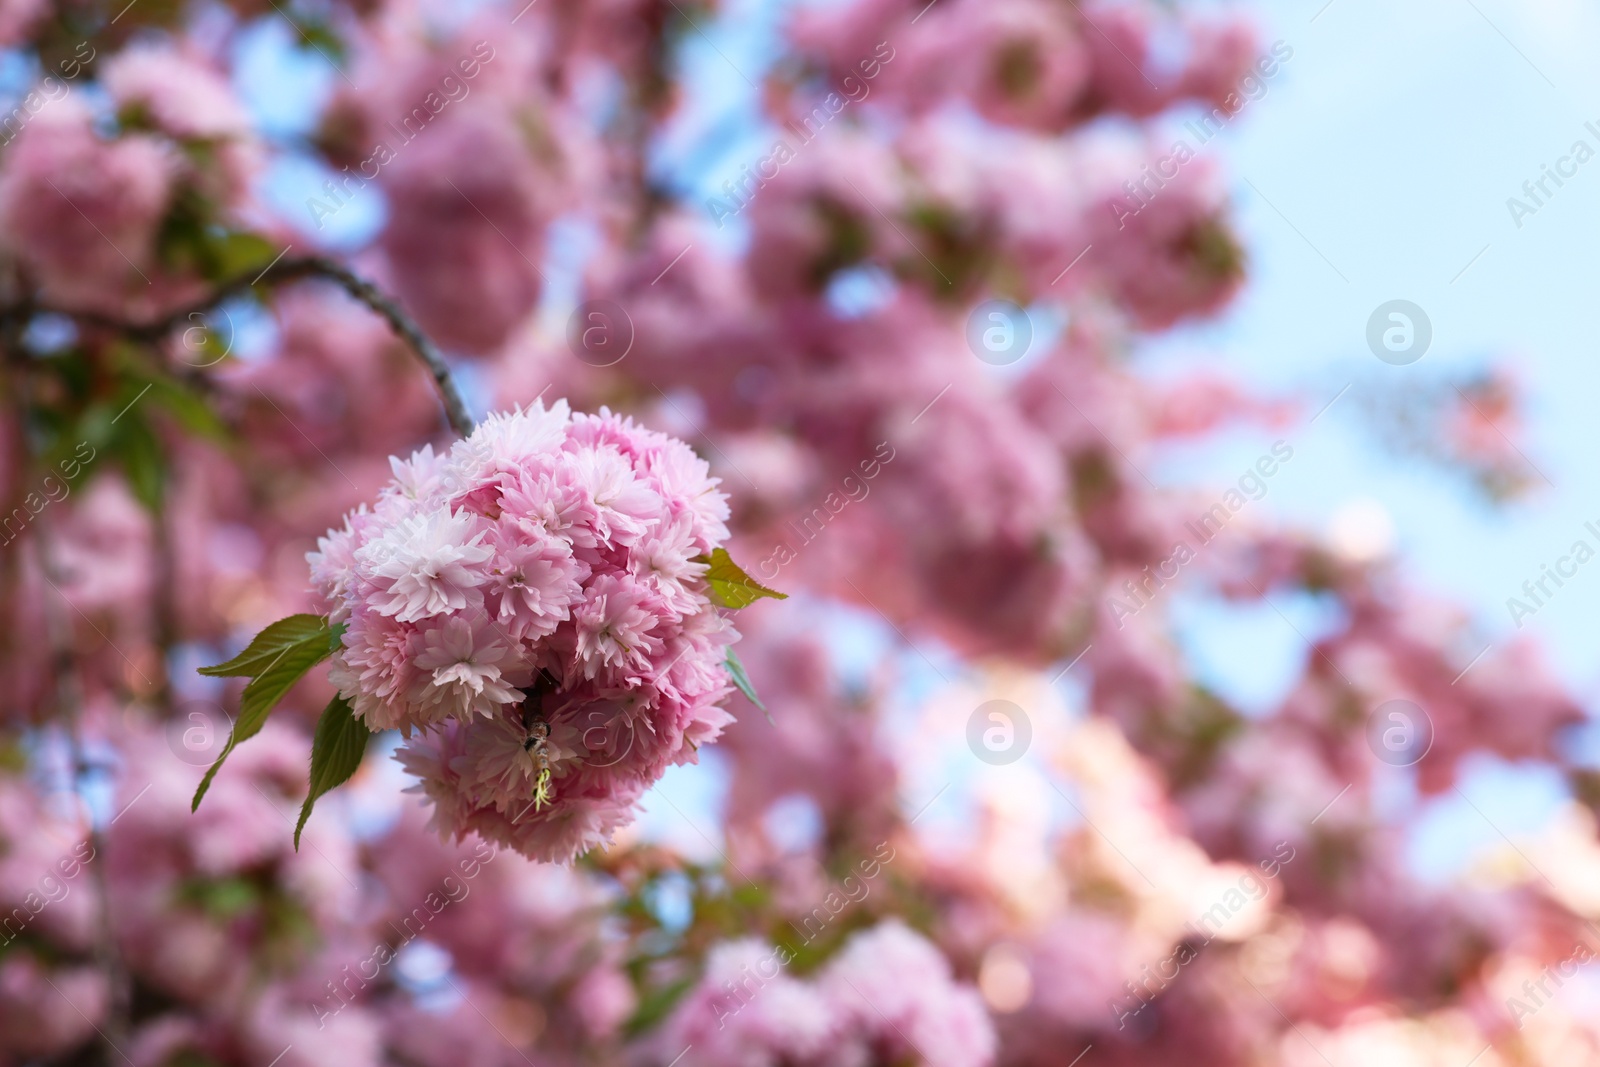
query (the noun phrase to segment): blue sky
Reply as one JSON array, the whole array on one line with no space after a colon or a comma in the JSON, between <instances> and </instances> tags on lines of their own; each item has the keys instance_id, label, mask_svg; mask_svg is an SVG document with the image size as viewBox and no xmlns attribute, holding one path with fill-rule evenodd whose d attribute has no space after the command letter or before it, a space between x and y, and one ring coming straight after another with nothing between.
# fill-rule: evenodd
<instances>
[{"instance_id":1,"label":"blue sky","mask_svg":"<svg viewBox=\"0 0 1600 1067\"><path fill-rule=\"evenodd\" d=\"M1600 274L1588 247L1600 221L1600 160L1587 165L1518 230L1505 203L1581 137L1600 148L1583 123L1600 117L1592 64L1577 46L1600 31L1594 9L1553 1L1516 4L1461 0L1390 5L1364 0L1335 0L1315 19L1315 4L1263 4L1272 31L1297 49L1281 78L1221 146L1235 183L1237 212L1252 260L1251 284L1229 316L1193 336L1247 380L1277 389L1312 383L1328 398L1350 378L1474 368L1493 355L1509 360L1529 393L1528 436L1522 447L1550 481L1510 508L1495 509L1432 470L1389 460L1339 405L1311 430L1290 478L1273 488L1272 506L1298 521L1324 527L1339 506L1361 496L1376 499L1391 516L1408 570L1477 609L1492 640L1513 632L1504 600L1600 516L1600 493L1587 439L1600 373L1588 355L1595 304L1589 295ZM1566 678L1583 693L1595 678L1596 644L1586 624L1600 604L1599 570L1576 579L1526 626L1543 639ZM1388 367L1376 361L1363 342L1367 318L1376 306L1397 297L1422 305L1434 327L1433 347L1414 367Z\"/></svg>"},{"instance_id":2,"label":"blue sky","mask_svg":"<svg viewBox=\"0 0 1600 1067\"><path fill-rule=\"evenodd\" d=\"M1491 356L1508 360L1528 393L1527 438L1521 446L1545 477L1526 499L1498 509L1436 470L1385 455L1346 405L1296 433L1297 455L1263 502L1284 519L1325 531L1338 509L1360 499L1375 502L1392 520L1399 557L1408 573L1473 610L1489 643L1515 633L1504 601L1600 517L1600 483L1591 456L1600 373L1592 356L1598 267L1591 246L1600 226L1600 159L1592 160L1518 227L1505 203L1582 138L1600 148L1583 124L1600 118L1592 45L1600 36L1595 8L1565 0L1425 0L1401 4L1364 0L1260 3L1266 36L1291 43L1296 54L1260 101L1215 144L1232 176L1237 215L1251 258L1251 284L1229 314L1215 324L1162 340L1155 358L1176 364L1211 359L1268 389L1308 389L1315 409L1349 379L1403 382L1406 376L1476 368ZM1222 626L1203 612L1188 627L1191 646L1219 684L1258 701L1289 675L1281 666L1299 643L1279 619L1263 615ZM1600 572L1581 571L1525 628L1545 645L1560 675L1588 707L1596 678ZM1560 792L1549 773L1481 761L1463 787L1508 834L1533 828L1547 817ZM1453 798L1427 806L1413 854L1420 867L1438 876L1500 839L1470 808ZM1435 330L1428 354L1410 368L1382 365L1365 346L1366 322L1377 305L1400 297L1425 309ZM1259 451L1260 441L1239 440L1217 448L1186 471L1223 478Z\"/></svg>"}]
</instances>

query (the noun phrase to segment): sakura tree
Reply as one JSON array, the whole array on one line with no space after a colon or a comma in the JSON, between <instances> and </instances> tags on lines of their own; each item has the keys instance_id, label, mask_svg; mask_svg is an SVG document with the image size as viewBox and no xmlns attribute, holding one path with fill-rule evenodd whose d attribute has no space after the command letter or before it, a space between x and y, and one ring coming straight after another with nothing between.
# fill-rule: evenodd
<instances>
[{"instance_id":1,"label":"sakura tree","mask_svg":"<svg viewBox=\"0 0 1600 1067\"><path fill-rule=\"evenodd\" d=\"M854 0L784 8L771 46L723 49L737 9L671 0L489 4L20 1L0 11L9 112L0 117L0 676L7 682L0 795L0 1062L21 1064L282 1065L604 1064L735 1067L1404 1063L1557 1066L1600 1056L1600 1030L1554 994L1595 955L1595 783L1559 742L1584 714L1525 642L1476 658L1471 618L1384 560L1244 513L1254 487L1293 468L1296 436L1321 399L1265 396L1215 373L1157 380L1140 361L1151 338L1226 309L1247 278L1219 154L1175 151L1159 124L1184 120L1210 138L1294 55L1237 12L1115 0ZM1395 790L1442 795L1479 753L1556 766L1575 800L1549 840L1510 846L1492 873L1446 891L1420 883L1405 862ZM1177 593L1233 604L1316 598L1330 617L1281 701L1250 714L1203 684L1173 634ZM1521 487L1514 390L1494 376L1412 408L1406 441L1502 497ZM1151 478L1154 461L1242 427L1263 438L1261 459L1233 485L1198 489ZM666 779L713 792L713 815L678 805Z\"/></svg>"}]
</instances>

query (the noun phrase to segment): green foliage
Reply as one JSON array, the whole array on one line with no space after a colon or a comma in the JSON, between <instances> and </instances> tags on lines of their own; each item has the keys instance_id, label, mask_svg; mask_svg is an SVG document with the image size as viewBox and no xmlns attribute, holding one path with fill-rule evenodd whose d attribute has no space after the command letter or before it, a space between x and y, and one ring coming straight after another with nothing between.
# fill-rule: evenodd
<instances>
[{"instance_id":1,"label":"green foliage","mask_svg":"<svg viewBox=\"0 0 1600 1067\"><path fill-rule=\"evenodd\" d=\"M305 46L316 49L333 62L342 65L348 57L348 48L330 22L318 17L301 14L293 20Z\"/></svg>"},{"instance_id":2,"label":"green foliage","mask_svg":"<svg viewBox=\"0 0 1600 1067\"><path fill-rule=\"evenodd\" d=\"M243 276L250 272L265 269L281 251L265 238L252 233L242 232L221 232L212 236L208 250L217 271L216 277L222 281Z\"/></svg>"},{"instance_id":3,"label":"green foliage","mask_svg":"<svg viewBox=\"0 0 1600 1067\"><path fill-rule=\"evenodd\" d=\"M363 758L370 732L354 715L350 704L341 696L335 696L324 710L315 731L311 758L310 789L302 807L294 833L294 843L297 851L301 833L317 799L346 781L355 773Z\"/></svg>"},{"instance_id":4,"label":"green foliage","mask_svg":"<svg viewBox=\"0 0 1600 1067\"><path fill-rule=\"evenodd\" d=\"M617 910L636 947L627 967L636 987L638 1007L623 1028L630 1037L646 1031L668 1015L697 980L696 974L660 973L654 964L684 958L701 959L713 945L763 928L772 902L770 888L748 883L730 887L721 866L677 862L645 872L636 880L625 876L629 891L617 901ZM687 888L689 896L689 925L666 924L656 903L670 886L673 895Z\"/></svg>"},{"instance_id":5,"label":"green foliage","mask_svg":"<svg viewBox=\"0 0 1600 1067\"><path fill-rule=\"evenodd\" d=\"M130 411L118 421L107 447L122 468L130 489L140 504L153 514L161 509L167 482L166 453L161 440L143 416Z\"/></svg>"},{"instance_id":6,"label":"green foliage","mask_svg":"<svg viewBox=\"0 0 1600 1067\"><path fill-rule=\"evenodd\" d=\"M195 437L225 442L230 433L195 386L168 372L141 346L124 342L94 357L70 347L39 356L31 364L33 372L30 391L40 399L27 412L41 474L58 474L76 489L82 475L99 471L104 457L121 469L135 498L154 514L161 508L168 480L169 456L163 429L171 427Z\"/></svg>"},{"instance_id":7,"label":"green foliage","mask_svg":"<svg viewBox=\"0 0 1600 1067\"><path fill-rule=\"evenodd\" d=\"M252 678L243 691L239 712L225 748L206 773L193 798L192 811L197 809L213 778L235 746L259 732L273 709L290 688L314 666L328 657L337 646L342 627L332 628L320 617L303 614L277 621L264 629L242 653L225 663L200 669L200 673L211 676Z\"/></svg>"},{"instance_id":8,"label":"green foliage","mask_svg":"<svg viewBox=\"0 0 1600 1067\"><path fill-rule=\"evenodd\" d=\"M265 238L251 232L232 230L215 222L218 215L216 207L195 189L182 189L162 222L157 238L157 246L162 264L174 273L194 273L211 282L228 282L267 266L280 250ZM205 158L215 150L209 143L199 142L184 146L199 167L207 164Z\"/></svg>"},{"instance_id":9,"label":"green foliage","mask_svg":"<svg viewBox=\"0 0 1600 1067\"><path fill-rule=\"evenodd\" d=\"M769 722L775 724L770 713L758 696L743 665L732 646L727 649L726 666L731 679L742 694L764 714Z\"/></svg>"},{"instance_id":10,"label":"green foliage","mask_svg":"<svg viewBox=\"0 0 1600 1067\"><path fill-rule=\"evenodd\" d=\"M709 564L706 576L713 601L729 609L740 609L764 597L786 599L788 595L761 585L733 561L726 549L718 547L708 556L697 557L699 561Z\"/></svg>"},{"instance_id":11,"label":"green foliage","mask_svg":"<svg viewBox=\"0 0 1600 1067\"><path fill-rule=\"evenodd\" d=\"M322 617L309 614L297 614L277 621L264 628L242 652L221 664L199 668L198 673L211 677L254 677L275 661L282 653L290 648L310 641L319 633L327 634L329 654L337 645L337 638Z\"/></svg>"},{"instance_id":12,"label":"green foliage","mask_svg":"<svg viewBox=\"0 0 1600 1067\"><path fill-rule=\"evenodd\" d=\"M258 961L268 971L300 965L306 951L317 947L321 935L304 902L287 890L274 864L268 861L222 877L200 876L183 880L175 887L173 898L180 906L200 912L210 921L227 925L238 934L251 942Z\"/></svg>"},{"instance_id":13,"label":"green foliage","mask_svg":"<svg viewBox=\"0 0 1600 1067\"><path fill-rule=\"evenodd\" d=\"M251 880L238 876L216 879L197 879L180 886L177 896L180 901L204 911L208 916L226 920L250 913L259 906L262 890Z\"/></svg>"},{"instance_id":14,"label":"green foliage","mask_svg":"<svg viewBox=\"0 0 1600 1067\"><path fill-rule=\"evenodd\" d=\"M634 1013L625 1023L623 1031L631 1037L649 1030L668 1015L681 999L696 983L697 979L692 976L687 976L647 990L639 999Z\"/></svg>"}]
</instances>

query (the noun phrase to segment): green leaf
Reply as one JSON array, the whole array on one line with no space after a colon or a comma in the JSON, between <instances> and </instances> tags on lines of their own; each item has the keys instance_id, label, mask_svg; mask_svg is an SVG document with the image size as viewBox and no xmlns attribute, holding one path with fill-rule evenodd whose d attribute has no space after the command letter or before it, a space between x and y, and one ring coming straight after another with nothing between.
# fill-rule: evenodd
<instances>
[{"instance_id":1,"label":"green leaf","mask_svg":"<svg viewBox=\"0 0 1600 1067\"><path fill-rule=\"evenodd\" d=\"M355 773L362 760L370 733L364 724L355 718L350 704L341 696L336 696L326 707L315 730L311 759L310 790L301 810L294 834L294 845L297 851L301 834L317 799L346 781Z\"/></svg>"},{"instance_id":2,"label":"green leaf","mask_svg":"<svg viewBox=\"0 0 1600 1067\"><path fill-rule=\"evenodd\" d=\"M161 365L152 363L148 346L129 342L119 343L113 352L121 385L112 412L119 414L136 409L140 412L162 410L180 427L191 434L221 441L228 437L230 430L195 387L166 372ZM181 335L181 342L187 351L181 360L191 365L209 366L225 357L225 344L217 339L216 332L198 323L212 316L192 312ZM198 365L192 356L206 356L208 361Z\"/></svg>"},{"instance_id":3,"label":"green leaf","mask_svg":"<svg viewBox=\"0 0 1600 1067\"><path fill-rule=\"evenodd\" d=\"M246 685L241 696L239 715L234 727L235 739L241 741L260 731L272 709L294 684L300 680L311 668L331 655L330 643L319 635L316 639L285 649L275 661Z\"/></svg>"},{"instance_id":4,"label":"green leaf","mask_svg":"<svg viewBox=\"0 0 1600 1067\"><path fill-rule=\"evenodd\" d=\"M160 439L144 418L142 413L135 410L127 413L120 420L108 449L117 459L122 468L131 491L140 504L153 514L161 510L167 482L166 451Z\"/></svg>"},{"instance_id":5,"label":"green leaf","mask_svg":"<svg viewBox=\"0 0 1600 1067\"><path fill-rule=\"evenodd\" d=\"M309 643L322 636L325 640L330 631L324 618L309 614L296 614L277 621L264 628L240 654L221 664L199 668L199 674L215 677L255 677L273 663L285 650L298 644Z\"/></svg>"},{"instance_id":6,"label":"green leaf","mask_svg":"<svg viewBox=\"0 0 1600 1067\"><path fill-rule=\"evenodd\" d=\"M770 713L758 696L752 683L742 663L733 648L728 646L725 664L731 679L740 692L765 715L769 723L776 725Z\"/></svg>"},{"instance_id":7,"label":"green leaf","mask_svg":"<svg viewBox=\"0 0 1600 1067\"><path fill-rule=\"evenodd\" d=\"M193 798L191 810L196 810L221 766L234 748L260 731L273 709L290 688L314 666L331 655L338 645L343 626L329 627L323 618L302 613L268 625L238 656L222 664L200 669L200 673L212 676L252 678L243 690L239 712L225 748L205 774Z\"/></svg>"},{"instance_id":8,"label":"green leaf","mask_svg":"<svg viewBox=\"0 0 1600 1067\"><path fill-rule=\"evenodd\" d=\"M215 263L218 277L226 279L246 275L249 271L258 270L269 264L279 252L279 248L263 237L252 233L235 231L211 237L209 251Z\"/></svg>"},{"instance_id":9,"label":"green leaf","mask_svg":"<svg viewBox=\"0 0 1600 1067\"><path fill-rule=\"evenodd\" d=\"M330 22L320 18L301 15L293 20L295 27L300 33L305 46L318 49L331 62L341 64L348 58L348 48Z\"/></svg>"},{"instance_id":10,"label":"green leaf","mask_svg":"<svg viewBox=\"0 0 1600 1067\"><path fill-rule=\"evenodd\" d=\"M717 548L707 557L700 557L708 566L706 578L710 586L712 599L723 606L733 609L740 609L763 597L786 599L787 595L764 586L757 582L733 561L726 549Z\"/></svg>"},{"instance_id":11,"label":"green leaf","mask_svg":"<svg viewBox=\"0 0 1600 1067\"><path fill-rule=\"evenodd\" d=\"M683 977L650 991L638 998L638 1005L633 1016L624 1024L624 1033L633 1036L648 1030L667 1015L695 984L695 979L692 975Z\"/></svg>"},{"instance_id":12,"label":"green leaf","mask_svg":"<svg viewBox=\"0 0 1600 1067\"><path fill-rule=\"evenodd\" d=\"M177 894L180 901L197 907L218 918L229 919L254 909L263 893L256 885L244 877L234 876L215 880L198 879L184 883L178 888Z\"/></svg>"},{"instance_id":13,"label":"green leaf","mask_svg":"<svg viewBox=\"0 0 1600 1067\"><path fill-rule=\"evenodd\" d=\"M148 399L171 416L180 427L192 435L218 441L225 440L229 434L228 427L203 398L188 388L171 379L151 377L152 388ZM218 361L226 355L220 343L215 343L216 335L214 331L204 329L205 339L199 347L199 353Z\"/></svg>"}]
</instances>

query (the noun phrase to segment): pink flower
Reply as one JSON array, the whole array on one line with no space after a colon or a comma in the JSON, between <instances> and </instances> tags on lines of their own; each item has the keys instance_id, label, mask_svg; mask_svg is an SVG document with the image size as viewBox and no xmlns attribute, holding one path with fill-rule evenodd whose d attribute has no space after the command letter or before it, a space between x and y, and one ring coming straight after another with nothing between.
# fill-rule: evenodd
<instances>
[{"instance_id":1,"label":"pink flower","mask_svg":"<svg viewBox=\"0 0 1600 1067\"><path fill-rule=\"evenodd\" d=\"M7 152L0 176L0 227L5 243L27 263L50 298L72 306L118 310L127 299L147 296L155 268L156 236L174 191L175 160L165 144L140 133L105 142L94 132L92 114L77 99L67 98L48 105L26 126Z\"/></svg>"},{"instance_id":2,"label":"pink flower","mask_svg":"<svg viewBox=\"0 0 1600 1067\"><path fill-rule=\"evenodd\" d=\"M980 113L998 123L1050 130L1063 128L1071 118L1090 74L1089 55L1081 39L1083 32L1073 11L1039 0L980 4L972 17L957 25L964 40L955 57L976 68L969 74L971 98Z\"/></svg>"},{"instance_id":3,"label":"pink flower","mask_svg":"<svg viewBox=\"0 0 1600 1067\"><path fill-rule=\"evenodd\" d=\"M479 108L463 111L458 108L410 142L398 141L383 172L392 218L382 238L397 290L425 329L446 346L477 354L497 348L537 303L541 287L542 236L549 207L540 200L540 172L512 116Z\"/></svg>"},{"instance_id":4,"label":"pink flower","mask_svg":"<svg viewBox=\"0 0 1600 1067\"><path fill-rule=\"evenodd\" d=\"M839 1040L839 1016L832 1004L812 983L797 979L786 970L791 955L756 938L746 938L717 945L709 952L701 981L685 996L657 1039L665 1063L687 1046L709 1067L776 1067L781 1064L819 1064L824 1049Z\"/></svg>"},{"instance_id":5,"label":"pink flower","mask_svg":"<svg viewBox=\"0 0 1600 1067\"><path fill-rule=\"evenodd\" d=\"M413 685L412 694L418 706L434 711L428 718L434 722L446 716L465 720L478 715L492 716L500 705L519 701L522 695L506 684L502 669L515 670L510 651L488 625L476 628L462 617L447 618L440 626L422 631L422 648L413 661L420 672L431 672L431 676Z\"/></svg>"},{"instance_id":6,"label":"pink flower","mask_svg":"<svg viewBox=\"0 0 1600 1067\"><path fill-rule=\"evenodd\" d=\"M582 582L590 577L590 567L573 556L573 545L540 529L530 534L522 528L501 528L496 531L490 586L498 601L497 617L510 636L520 639L537 639L553 633L558 625L570 617L571 608L583 595Z\"/></svg>"},{"instance_id":7,"label":"pink flower","mask_svg":"<svg viewBox=\"0 0 1600 1067\"><path fill-rule=\"evenodd\" d=\"M356 510L307 557L331 619L345 625L329 676L369 729L400 728L411 741L397 755L434 806L433 827L446 837L472 832L544 859L565 860L599 843L630 819L638 795L670 766L694 759L695 746L714 740L731 718L717 703L730 691L725 648L738 636L714 608L707 592L704 556L716 546L727 499L684 444L609 413L574 417L563 402L491 417L442 457L428 448L392 465L394 477L371 509Z\"/></svg>"},{"instance_id":8,"label":"pink flower","mask_svg":"<svg viewBox=\"0 0 1600 1067\"><path fill-rule=\"evenodd\" d=\"M211 67L172 47L143 44L128 48L107 60L103 76L104 84L121 113L137 111L143 119L178 139L213 140L241 137L250 133L250 120L226 81Z\"/></svg>"},{"instance_id":9,"label":"pink flower","mask_svg":"<svg viewBox=\"0 0 1600 1067\"><path fill-rule=\"evenodd\" d=\"M542 766L539 755L534 752L533 736L520 722L500 714L490 716L487 722L465 735L466 753L452 759L451 769L462 776L464 787L481 799L504 811L515 813L531 801Z\"/></svg>"},{"instance_id":10,"label":"pink flower","mask_svg":"<svg viewBox=\"0 0 1600 1067\"><path fill-rule=\"evenodd\" d=\"M934 946L897 920L886 921L873 929L854 934L823 974L822 985L850 1022L859 1038L881 1063L909 1059L935 1067L983 1067L995 1060L996 1042L993 1026L975 990L953 982L947 961Z\"/></svg>"},{"instance_id":11,"label":"pink flower","mask_svg":"<svg viewBox=\"0 0 1600 1067\"><path fill-rule=\"evenodd\" d=\"M750 937L717 945L708 953L703 976L675 1010L656 1040L666 1060L690 1046L708 1067L780 1067L850 1067L870 1063L914 1063L937 1067L984 1067L994 1061L997 1038L976 991L952 982L948 963L935 947L895 919L854 935L816 978L798 978L789 971L795 952Z\"/></svg>"},{"instance_id":12,"label":"pink flower","mask_svg":"<svg viewBox=\"0 0 1600 1067\"><path fill-rule=\"evenodd\" d=\"M659 638L653 634L658 622L658 599L644 586L621 576L601 575L589 587L589 599L576 615L576 644L573 656L585 679L594 679L597 673L605 671L611 674L642 671L662 646Z\"/></svg>"},{"instance_id":13,"label":"pink flower","mask_svg":"<svg viewBox=\"0 0 1600 1067\"><path fill-rule=\"evenodd\" d=\"M21 44L40 16L49 7L45 0L5 0L0 5L0 46L11 48Z\"/></svg>"},{"instance_id":14,"label":"pink flower","mask_svg":"<svg viewBox=\"0 0 1600 1067\"><path fill-rule=\"evenodd\" d=\"M578 484L584 487L592 512L590 523L600 541L619 544L631 544L659 517L663 503L661 497L643 480L636 475L632 462L619 451L609 447L580 447L567 456L563 469Z\"/></svg>"},{"instance_id":15,"label":"pink flower","mask_svg":"<svg viewBox=\"0 0 1600 1067\"><path fill-rule=\"evenodd\" d=\"M91 966L49 967L26 949L7 954L0 964L0 1046L21 1059L52 1059L96 1038L96 1026L105 1014L109 997L104 975Z\"/></svg>"},{"instance_id":16,"label":"pink flower","mask_svg":"<svg viewBox=\"0 0 1600 1067\"><path fill-rule=\"evenodd\" d=\"M343 636L343 653L335 659L330 670L330 680L352 704L354 714L373 730L402 727L410 716L407 696L420 675L414 657L419 641L417 627L363 607L354 614L347 614L346 630Z\"/></svg>"},{"instance_id":17,"label":"pink flower","mask_svg":"<svg viewBox=\"0 0 1600 1067\"><path fill-rule=\"evenodd\" d=\"M378 611L405 623L482 604L482 595L478 588L490 578L486 568L480 567L493 557L493 549L480 544L486 533L470 514L439 509L405 519L382 538L369 542L356 555L377 593L371 602Z\"/></svg>"},{"instance_id":18,"label":"pink flower","mask_svg":"<svg viewBox=\"0 0 1600 1067\"><path fill-rule=\"evenodd\" d=\"M696 541L693 520L686 513L653 529L637 543L629 560L629 572L638 580L667 602L674 611L685 615L699 607L689 585L705 575L707 564L698 561L699 549Z\"/></svg>"}]
</instances>

